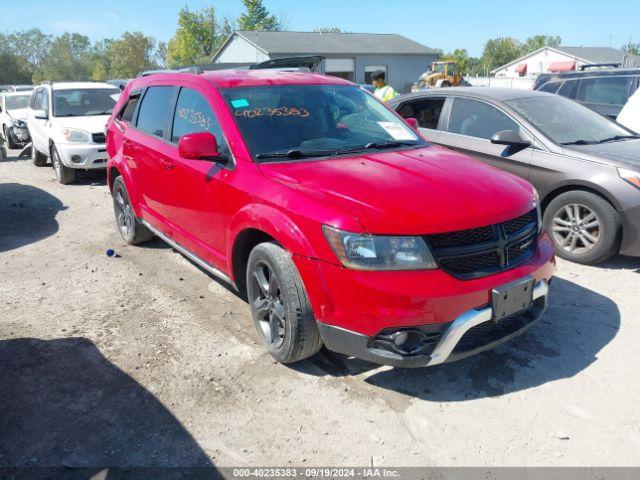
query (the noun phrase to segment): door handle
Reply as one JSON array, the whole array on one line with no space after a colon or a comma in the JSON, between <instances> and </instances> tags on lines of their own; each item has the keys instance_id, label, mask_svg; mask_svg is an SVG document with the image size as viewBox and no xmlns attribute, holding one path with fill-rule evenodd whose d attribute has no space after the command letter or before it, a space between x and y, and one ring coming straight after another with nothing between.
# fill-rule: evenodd
<instances>
[{"instance_id":1,"label":"door handle","mask_svg":"<svg viewBox=\"0 0 640 480\"><path fill-rule=\"evenodd\" d=\"M174 164L170 161L165 159L160 158L162 159L159 159L159 163L164 166L167 170L169 170L173 169Z\"/></svg>"}]
</instances>

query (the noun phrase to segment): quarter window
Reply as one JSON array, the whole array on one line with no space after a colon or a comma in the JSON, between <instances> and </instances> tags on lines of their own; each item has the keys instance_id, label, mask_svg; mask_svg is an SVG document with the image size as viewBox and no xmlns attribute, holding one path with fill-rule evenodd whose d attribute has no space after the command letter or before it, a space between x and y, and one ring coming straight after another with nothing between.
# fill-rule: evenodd
<instances>
[{"instance_id":1,"label":"quarter window","mask_svg":"<svg viewBox=\"0 0 640 480\"><path fill-rule=\"evenodd\" d=\"M545 84L541 87L538 89L541 91L549 93L556 93L560 87L561 86L561 82L557 81L552 81L554 82L549 82Z\"/></svg>"},{"instance_id":2,"label":"quarter window","mask_svg":"<svg viewBox=\"0 0 640 480\"><path fill-rule=\"evenodd\" d=\"M404 118L416 118L420 127L427 129L437 129L439 121L441 115L445 100L444 98L427 98L404 103L397 112Z\"/></svg>"},{"instance_id":3,"label":"quarter window","mask_svg":"<svg viewBox=\"0 0 640 480\"><path fill-rule=\"evenodd\" d=\"M160 138L165 138L166 131L169 125L175 99L176 87L168 86L159 86L155 87L149 87L143 99L139 110L137 122L137 127L142 130Z\"/></svg>"},{"instance_id":4,"label":"quarter window","mask_svg":"<svg viewBox=\"0 0 640 480\"><path fill-rule=\"evenodd\" d=\"M486 103L469 99L455 98L451 108L448 131L450 132L483 139L488 139L497 132L505 130L519 130L519 126L505 114L495 107Z\"/></svg>"},{"instance_id":5,"label":"quarter window","mask_svg":"<svg viewBox=\"0 0 640 480\"><path fill-rule=\"evenodd\" d=\"M221 128L209 103L200 93L192 89L186 88L182 88L179 95L173 119L173 128L171 138L172 143L178 143L180 138L185 134L201 132L210 132L217 138L219 150L223 154L228 154L229 150L224 138Z\"/></svg>"},{"instance_id":6,"label":"quarter window","mask_svg":"<svg viewBox=\"0 0 640 480\"><path fill-rule=\"evenodd\" d=\"M140 95L136 94L135 96L130 97L121 113L120 117L121 121L132 122L135 111L140 99Z\"/></svg>"}]
</instances>

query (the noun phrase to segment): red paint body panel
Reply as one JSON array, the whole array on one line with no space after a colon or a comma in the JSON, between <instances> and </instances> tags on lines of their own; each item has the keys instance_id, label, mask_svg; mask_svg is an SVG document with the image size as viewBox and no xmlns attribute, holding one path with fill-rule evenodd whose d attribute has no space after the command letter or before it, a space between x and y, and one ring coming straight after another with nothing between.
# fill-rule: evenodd
<instances>
[{"instance_id":1,"label":"red paint body panel","mask_svg":"<svg viewBox=\"0 0 640 480\"><path fill-rule=\"evenodd\" d=\"M258 71L221 71L204 74L158 74L130 81L109 120L107 140L110 183L116 168L123 177L137 216L234 280L232 255L235 239L246 229L259 229L277 240L293 256L318 320L369 335L389 326L449 322L465 310L487 304L492 288L526 275L550 279L555 264L549 239L542 235L536 257L515 269L474 280L459 280L440 270L399 272L355 271L343 267L325 239L322 224L349 231L382 234L422 235L467 229L497 223L522 215L533 208L533 187L523 180L443 148L436 146L335 159L255 164L218 89L263 85L350 84L344 80L320 75L266 70ZM194 88L211 104L234 158L231 166L221 166L209 161L180 158L177 145L153 137L116 118L131 92L158 84Z\"/></svg>"}]
</instances>

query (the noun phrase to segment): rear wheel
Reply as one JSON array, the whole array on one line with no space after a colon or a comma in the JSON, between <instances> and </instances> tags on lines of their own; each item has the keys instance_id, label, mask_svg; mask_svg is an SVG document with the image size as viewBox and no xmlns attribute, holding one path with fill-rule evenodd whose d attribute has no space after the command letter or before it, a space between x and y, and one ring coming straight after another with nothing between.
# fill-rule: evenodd
<instances>
[{"instance_id":1,"label":"rear wheel","mask_svg":"<svg viewBox=\"0 0 640 480\"><path fill-rule=\"evenodd\" d=\"M264 344L272 356L281 363L293 363L315 355L321 348L322 342L310 304L298 272L288 253L276 243L261 243L254 248L249 257L246 282L248 298L254 322Z\"/></svg>"},{"instance_id":2,"label":"rear wheel","mask_svg":"<svg viewBox=\"0 0 640 480\"><path fill-rule=\"evenodd\" d=\"M64 165L55 146L52 146L51 151L52 164L57 178L60 183L65 185L72 183L75 179L76 173L75 169L72 169Z\"/></svg>"},{"instance_id":3,"label":"rear wheel","mask_svg":"<svg viewBox=\"0 0 640 480\"><path fill-rule=\"evenodd\" d=\"M33 142L32 141L31 148L31 157L33 165L40 167L45 166L46 166L47 162L47 156L37 151Z\"/></svg>"},{"instance_id":4,"label":"rear wheel","mask_svg":"<svg viewBox=\"0 0 640 480\"><path fill-rule=\"evenodd\" d=\"M130 198L124 182L120 175L114 181L112 195L116 221L120 234L127 243L133 245L142 243L151 240L155 235L138 221L130 202Z\"/></svg>"},{"instance_id":5,"label":"rear wheel","mask_svg":"<svg viewBox=\"0 0 640 480\"><path fill-rule=\"evenodd\" d=\"M562 194L552 200L545 210L544 221L544 227L551 237L555 245L557 253L560 257L579 263L588 264L598 264L618 252L621 222L620 215L607 201L595 194L583 191L570 191Z\"/></svg>"}]
</instances>

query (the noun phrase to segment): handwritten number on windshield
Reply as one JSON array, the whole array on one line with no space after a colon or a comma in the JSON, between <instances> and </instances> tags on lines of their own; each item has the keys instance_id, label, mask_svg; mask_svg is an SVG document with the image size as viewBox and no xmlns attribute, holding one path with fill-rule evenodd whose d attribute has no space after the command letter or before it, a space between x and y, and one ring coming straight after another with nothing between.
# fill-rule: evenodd
<instances>
[{"instance_id":1,"label":"handwritten number on windshield","mask_svg":"<svg viewBox=\"0 0 640 480\"><path fill-rule=\"evenodd\" d=\"M298 117L305 118L310 116L309 112L306 108L300 107L288 107L283 107L276 108L266 107L260 107L252 109L238 110L235 111L235 116L247 118L283 116Z\"/></svg>"}]
</instances>

